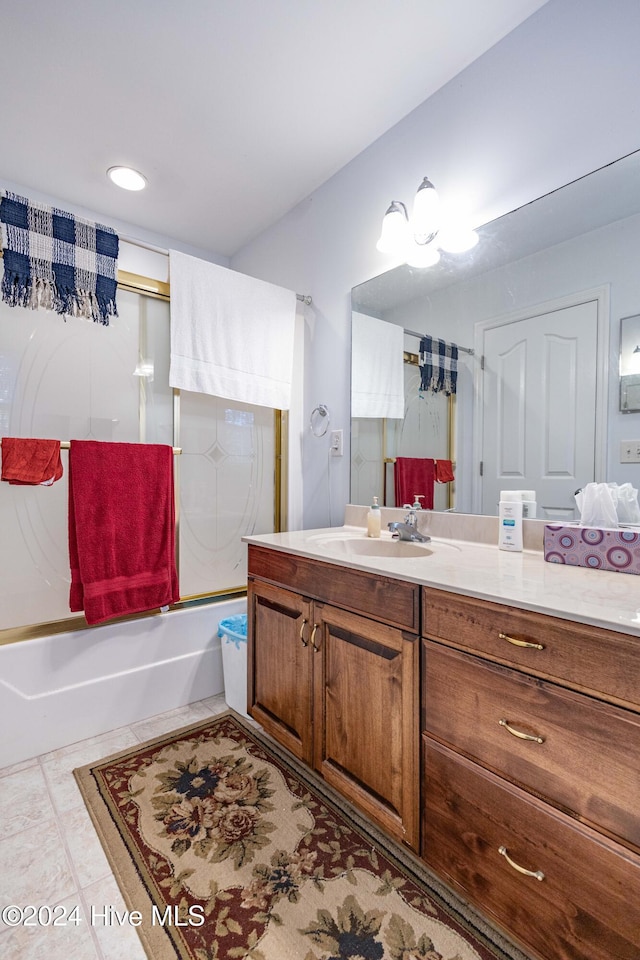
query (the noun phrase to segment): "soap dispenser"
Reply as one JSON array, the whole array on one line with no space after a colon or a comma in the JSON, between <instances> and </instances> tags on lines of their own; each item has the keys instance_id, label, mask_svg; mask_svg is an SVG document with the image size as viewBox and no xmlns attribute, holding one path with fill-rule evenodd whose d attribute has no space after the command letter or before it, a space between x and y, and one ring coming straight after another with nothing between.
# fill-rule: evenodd
<instances>
[{"instance_id":1,"label":"soap dispenser","mask_svg":"<svg viewBox=\"0 0 640 960\"><path fill-rule=\"evenodd\" d=\"M367 516L367 535L370 537L379 538L381 535L381 514L377 496L373 496L373 502Z\"/></svg>"}]
</instances>

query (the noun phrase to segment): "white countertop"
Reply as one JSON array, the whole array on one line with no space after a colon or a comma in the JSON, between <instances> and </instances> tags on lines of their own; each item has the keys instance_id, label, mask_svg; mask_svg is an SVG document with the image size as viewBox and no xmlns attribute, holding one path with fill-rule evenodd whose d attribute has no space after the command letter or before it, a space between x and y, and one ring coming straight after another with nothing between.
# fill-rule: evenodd
<instances>
[{"instance_id":1,"label":"white countertop","mask_svg":"<svg viewBox=\"0 0 640 960\"><path fill-rule=\"evenodd\" d=\"M502 551L493 543L461 538L436 536L430 525L452 524L452 514L445 514L446 520L437 521L432 513L433 520L421 520L420 529L432 534L432 541L426 545L432 552L425 556L404 558L377 556L352 556L338 553L331 542L346 537L367 539L365 527L355 525L243 537L245 542L309 558L457 593L493 601L640 636L640 576L545 562L541 549L527 549L520 553ZM384 519L382 539L392 539L385 529ZM498 518L478 518L493 523Z\"/></svg>"}]
</instances>

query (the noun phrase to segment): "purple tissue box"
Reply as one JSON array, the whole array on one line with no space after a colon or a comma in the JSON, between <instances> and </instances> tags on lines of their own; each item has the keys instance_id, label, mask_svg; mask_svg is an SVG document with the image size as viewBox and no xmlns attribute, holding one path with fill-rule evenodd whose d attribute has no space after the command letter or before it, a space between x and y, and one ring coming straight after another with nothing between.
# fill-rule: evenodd
<instances>
[{"instance_id":1,"label":"purple tissue box","mask_svg":"<svg viewBox=\"0 0 640 960\"><path fill-rule=\"evenodd\" d=\"M640 571L640 533L625 529L604 529L563 524L546 524L544 531L544 559L549 562L566 564L638 575Z\"/></svg>"}]
</instances>

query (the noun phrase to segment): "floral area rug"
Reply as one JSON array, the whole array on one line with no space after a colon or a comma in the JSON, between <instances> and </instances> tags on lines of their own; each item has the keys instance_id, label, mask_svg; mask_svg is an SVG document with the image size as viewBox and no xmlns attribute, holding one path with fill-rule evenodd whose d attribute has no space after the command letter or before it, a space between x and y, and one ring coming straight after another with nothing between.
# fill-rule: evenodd
<instances>
[{"instance_id":1,"label":"floral area rug","mask_svg":"<svg viewBox=\"0 0 640 960\"><path fill-rule=\"evenodd\" d=\"M370 828L313 774L290 762L286 753L232 713L227 713L75 771L75 775L129 910L138 912L136 928L151 960L231 960L488 960L524 957L419 867L419 861Z\"/></svg>"}]
</instances>

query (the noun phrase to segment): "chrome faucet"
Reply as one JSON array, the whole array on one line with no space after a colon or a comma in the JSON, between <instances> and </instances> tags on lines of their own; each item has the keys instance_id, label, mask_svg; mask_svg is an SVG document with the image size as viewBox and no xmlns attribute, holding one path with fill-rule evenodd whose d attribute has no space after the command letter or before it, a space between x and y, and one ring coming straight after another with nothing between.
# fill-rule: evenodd
<instances>
[{"instance_id":1,"label":"chrome faucet","mask_svg":"<svg viewBox=\"0 0 640 960\"><path fill-rule=\"evenodd\" d=\"M425 542L429 542L431 537L420 533L417 527L417 520L416 511L411 508L405 517L404 522L397 521L388 523L388 528L391 532L393 537L403 541Z\"/></svg>"}]
</instances>

